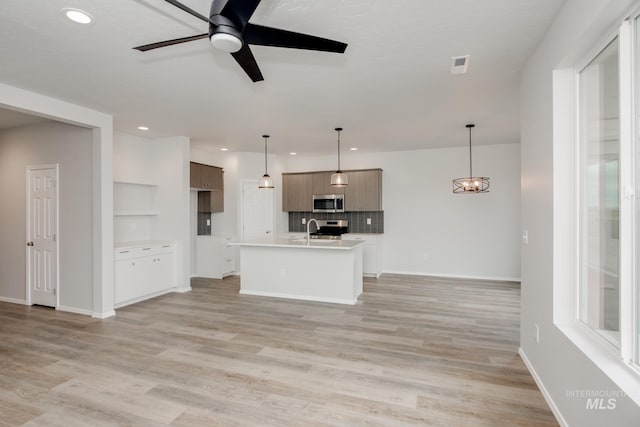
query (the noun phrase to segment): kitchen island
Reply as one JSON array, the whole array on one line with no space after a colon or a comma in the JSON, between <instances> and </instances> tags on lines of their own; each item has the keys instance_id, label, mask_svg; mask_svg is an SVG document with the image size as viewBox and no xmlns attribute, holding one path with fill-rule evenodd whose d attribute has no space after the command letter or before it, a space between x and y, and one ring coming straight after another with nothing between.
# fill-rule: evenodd
<instances>
[{"instance_id":1,"label":"kitchen island","mask_svg":"<svg viewBox=\"0 0 640 427\"><path fill-rule=\"evenodd\" d=\"M248 240L230 244L240 246L240 293L244 294L354 305L363 289L363 279L362 242L346 240L316 240L312 239L308 242L303 238L274 238L264 239Z\"/></svg>"}]
</instances>

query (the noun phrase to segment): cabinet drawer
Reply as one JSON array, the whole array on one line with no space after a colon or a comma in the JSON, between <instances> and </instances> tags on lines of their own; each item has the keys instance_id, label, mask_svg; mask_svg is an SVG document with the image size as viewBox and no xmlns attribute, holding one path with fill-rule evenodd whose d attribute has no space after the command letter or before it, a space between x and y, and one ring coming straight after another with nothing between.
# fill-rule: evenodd
<instances>
[{"instance_id":1,"label":"cabinet drawer","mask_svg":"<svg viewBox=\"0 0 640 427\"><path fill-rule=\"evenodd\" d=\"M118 260L129 259L147 256L151 256L160 254L165 253L170 253L174 252L174 245L169 243L165 244L156 244L145 246L136 247L128 248L121 248L114 251L114 261Z\"/></svg>"},{"instance_id":2,"label":"cabinet drawer","mask_svg":"<svg viewBox=\"0 0 640 427\"><path fill-rule=\"evenodd\" d=\"M224 273L222 274L227 274L232 273L235 269L235 264L234 260L229 259L225 261L224 266Z\"/></svg>"}]
</instances>

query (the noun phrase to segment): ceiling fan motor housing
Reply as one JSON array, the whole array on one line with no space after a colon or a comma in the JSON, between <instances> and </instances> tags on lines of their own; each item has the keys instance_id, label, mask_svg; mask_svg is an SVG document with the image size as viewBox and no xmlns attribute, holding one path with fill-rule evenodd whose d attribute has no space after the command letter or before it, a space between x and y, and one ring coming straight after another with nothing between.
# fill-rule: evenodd
<instances>
[{"instance_id":1,"label":"ceiling fan motor housing","mask_svg":"<svg viewBox=\"0 0 640 427\"><path fill-rule=\"evenodd\" d=\"M209 31L209 38L211 39L214 34L222 33L231 35L239 39L244 44L241 31L246 23L243 23L241 19L237 19L235 23L232 19L236 16L226 17L221 14L227 3L226 1L219 1L213 0L211 4L209 18L210 18Z\"/></svg>"},{"instance_id":2,"label":"ceiling fan motor housing","mask_svg":"<svg viewBox=\"0 0 640 427\"><path fill-rule=\"evenodd\" d=\"M214 26L211 22L209 25L209 35L210 39L214 34L222 33L229 34L236 37L242 41L242 36L241 32L237 29L236 25L229 19L221 15L217 14L218 15L210 15L210 21L216 24Z\"/></svg>"}]
</instances>

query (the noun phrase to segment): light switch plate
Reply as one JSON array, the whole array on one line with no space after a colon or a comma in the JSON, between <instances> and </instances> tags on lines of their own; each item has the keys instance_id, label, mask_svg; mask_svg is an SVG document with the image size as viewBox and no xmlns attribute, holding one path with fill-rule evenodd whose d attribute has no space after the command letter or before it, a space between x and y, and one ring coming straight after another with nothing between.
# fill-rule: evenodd
<instances>
[{"instance_id":1,"label":"light switch plate","mask_svg":"<svg viewBox=\"0 0 640 427\"><path fill-rule=\"evenodd\" d=\"M366 224L369 225L373 224L372 223L371 218L367 218L366 220Z\"/></svg>"}]
</instances>

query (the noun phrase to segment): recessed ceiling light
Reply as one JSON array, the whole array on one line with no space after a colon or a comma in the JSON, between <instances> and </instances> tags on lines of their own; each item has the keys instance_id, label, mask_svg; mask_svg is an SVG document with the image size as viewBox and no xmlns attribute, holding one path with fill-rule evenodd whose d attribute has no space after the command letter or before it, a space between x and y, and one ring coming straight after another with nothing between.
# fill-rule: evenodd
<instances>
[{"instance_id":1,"label":"recessed ceiling light","mask_svg":"<svg viewBox=\"0 0 640 427\"><path fill-rule=\"evenodd\" d=\"M289 154L293 156L297 154L296 152L290 152Z\"/></svg>"},{"instance_id":2,"label":"recessed ceiling light","mask_svg":"<svg viewBox=\"0 0 640 427\"><path fill-rule=\"evenodd\" d=\"M63 10L67 18L77 23L84 24L90 24L93 20L91 16L88 13L78 9L67 8Z\"/></svg>"},{"instance_id":3,"label":"recessed ceiling light","mask_svg":"<svg viewBox=\"0 0 640 427\"><path fill-rule=\"evenodd\" d=\"M352 147L351 146L350 151L356 151L359 149L356 147Z\"/></svg>"},{"instance_id":4,"label":"recessed ceiling light","mask_svg":"<svg viewBox=\"0 0 640 427\"><path fill-rule=\"evenodd\" d=\"M144 131L148 131L149 129L148 127L144 126L138 126L138 129Z\"/></svg>"},{"instance_id":5,"label":"recessed ceiling light","mask_svg":"<svg viewBox=\"0 0 640 427\"><path fill-rule=\"evenodd\" d=\"M225 152L230 150L227 148L221 148L220 151L225 151Z\"/></svg>"}]
</instances>

